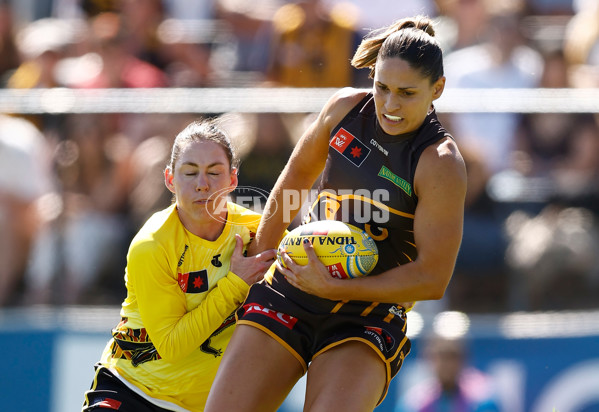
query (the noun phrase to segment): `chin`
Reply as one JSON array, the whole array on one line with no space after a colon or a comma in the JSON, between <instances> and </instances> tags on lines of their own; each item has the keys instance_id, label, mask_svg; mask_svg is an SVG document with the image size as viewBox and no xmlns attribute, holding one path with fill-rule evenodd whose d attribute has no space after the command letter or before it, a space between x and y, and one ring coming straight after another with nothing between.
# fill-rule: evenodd
<instances>
[{"instance_id":1,"label":"chin","mask_svg":"<svg viewBox=\"0 0 599 412\"><path fill-rule=\"evenodd\" d=\"M403 134L407 132L406 128L404 124L400 124L390 127L386 125L381 127L386 134L393 136Z\"/></svg>"}]
</instances>

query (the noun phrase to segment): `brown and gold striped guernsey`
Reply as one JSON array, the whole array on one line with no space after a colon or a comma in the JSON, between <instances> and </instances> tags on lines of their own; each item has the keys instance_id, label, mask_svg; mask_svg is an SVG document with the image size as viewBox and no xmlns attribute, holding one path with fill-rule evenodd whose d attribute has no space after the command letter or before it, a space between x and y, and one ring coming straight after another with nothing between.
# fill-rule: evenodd
<instances>
[{"instance_id":1,"label":"brown and gold striped guernsey","mask_svg":"<svg viewBox=\"0 0 599 412\"><path fill-rule=\"evenodd\" d=\"M439 122L434 110L429 113L421 127L415 132L393 136L382 131L376 119L374 97L369 92L345 117L331 133L327 163L318 186L318 196L312 207L308 221L330 219L341 220L366 230L375 240L379 250L379 261L371 276L402 264L415 260L417 253L413 231L414 215L418 199L414 192L414 175L420 156L426 147L449 135Z\"/></svg>"}]
</instances>

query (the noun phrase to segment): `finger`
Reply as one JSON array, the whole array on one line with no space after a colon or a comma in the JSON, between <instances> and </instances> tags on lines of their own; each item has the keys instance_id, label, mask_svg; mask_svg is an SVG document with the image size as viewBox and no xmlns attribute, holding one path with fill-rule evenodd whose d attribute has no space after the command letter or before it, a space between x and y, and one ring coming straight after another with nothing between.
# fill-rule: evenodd
<instances>
[{"instance_id":1,"label":"finger","mask_svg":"<svg viewBox=\"0 0 599 412\"><path fill-rule=\"evenodd\" d=\"M287 268L286 268L278 261L276 261L277 270L288 280L292 279L295 276L293 272Z\"/></svg>"},{"instance_id":2,"label":"finger","mask_svg":"<svg viewBox=\"0 0 599 412\"><path fill-rule=\"evenodd\" d=\"M290 272L289 270L282 265L280 261L277 260L275 264L276 264L276 267L279 272L286 276L288 272Z\"/></svg>"},{"instance_id":3,"label":"finger","mask_svg":"<svg viewBox=\"0 0 599 412\"><path fill-rule=\"evenodd\" d=\"M286 267L293 271L294 270L296 270L297 266L298 266L296 262L289 256L287 252L283 251L280 254L281 258L283 261Z\"/></svg>"},{"instance_id":4,"label":"finger","mask_svg":"<svg viewBox=\"0 0 599 412\"><path fill-rule=\"evenodd\" d=\"M311 242L308 238L304 238L302 243L307 256L309 262L314 261L320 261L317 256L315 252L314 248Z\"/></svg>"},{"instance_id":5,"label":"finger","mask_svg":"<svg viewBox=\"0 0 599 412\"><path fill-rule=\"evenodd\" d=\"M238 234L236 234L235 237L236 243L234 251L234 255L243 255L243 242L242 237Z\"/></svg>"},{"instance_id":6,"label":"finger","mask_svg":"<svg viewBox=\"0 0 599 412\"><path fill-rule=\"evenodd\" d=\"M264 251L257 255L256 254L256 259L262 261L269 261L273 260L276 256L277 253L275 249L270 249L265 251Z\"/></svg>"}]
</instances>

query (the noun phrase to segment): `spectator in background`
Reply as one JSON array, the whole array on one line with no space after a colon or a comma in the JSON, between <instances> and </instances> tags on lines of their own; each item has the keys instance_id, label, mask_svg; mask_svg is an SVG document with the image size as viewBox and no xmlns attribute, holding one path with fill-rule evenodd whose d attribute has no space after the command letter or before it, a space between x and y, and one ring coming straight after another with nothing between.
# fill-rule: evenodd
<instances>
[{"instance_id":1,"label":"spectator in background","mask_svg":"<svg viewBox=\"0 0 599 412\"><path fill-rule=\"evenodd\" d=\"M91 303L100 301L117 303L123 296L104 294L103 283L117 285L120 278L118 274L124 263L121 259L115 259L126 246L133 230L128 223L129 196L134 185L134 173L131 168L131 141L116 132L110 115L71 115L66 123L66 139L57 145L55 158L57 171L61 183L63 203L63 212L40 236L36 245L35 252L27 273L29 287L27 293L30 303L53 303L74 304Z\"/></svg>"},{"instance_id":2,"label":"spectator in background","mask_svg":"<svg viewBox=\"0 0 599 412\"><path fill-rule=\"evenodd\" d=\"M516 9L496 11L490 20L488 30L488 40L480 44L458 50L447 55L446 60L446 69L448 81L447 87L476 88L528 88L537 86L541 75L543 62L540 53L525 43L520 33L520 15ZM458 113L451 116L451 129L459 138L458 143L481 155L489 169L490 173L493 174L511 167L510 161L519 117L518 113Z\"/></svg>"},{"instance_id":3,"label":"spectator in background","mask_svg":"<svg viewBox=\"0 0 599 412\"><path fill-rule=\"evenodd\" d=\"M250 3L245 0L217 0L217 18L225 22L232 35L229 41L229 46L233 51L224 63L229 71L233 71L236 76L243 78L250 77L250 81L263 82L268 67L271 41L273 37L273 17L281 5L281 0L258 0Z\"/></svg>"},{"instance_id":4,"label":"spectator in background","mask_svg":"<svg viewBox=\"0 0 599 412\"><path fill-rule=\"evenodd\" d=\"M118 0L51 0L52 6L51 16L61 19L81 19L90 18L104 12L116 12Z\"/></svg>"},{"instance_id":5,"label":"spectator in background","mask_svg":"<svg viewBox=\"0 0 599 412\"><path fill-rule=\"evenodd\" d=\"M217 0L198 0L191 2L187 0L162 0L163 6L168 16L171 18L183 20L189 19L194 20L206 20L213 19L215 15L215 11Z\"/></svg>"},{"instance_id":6,"label":"spectator in background","mask_svg":"<svg viewBox=\"0 0 599 412\"><path fill-rule=\"evenodd\" d=\"M8 80L8 88L47 88L63 86L59 78L57 68L61 60L65 57L68 46L76 40L77 33L82 28L77 23L54 18L45 18L28 23L17 35L19 51L25 59Z\"/></svg>"},{"instance_id":7,"label":"spectator in background","mask_svg":"<svg viewBox=\"0 0 599 412\"><path fill-rule=\"evenodd\" d=\"M285 121L291 118L294 121L290 114L282 116L275 113L269 113L255 114L240 114L233 125L236 131L230 135L244 146L240 156L242 160L243 170L241 176L244 185L256 187L268 193L274 185L278 176L283 169L294 147L294 143Z\"/></svg>"},{"instance_id":8,"label":"spectator in background","mask_svg":"<svg viewBox=\"0 0 599 412\"><path fill-rule=\"evenodd\" d=\"M588 113L529 113L522 116L517 135L515 171L527 194L538 193L537 209L521 208L513 212L507 221L508 245L506 258L511 271L510 310L530 309L535 310L555 308L566 309L592 307L599 293L599 262L594 251L599 247L599 232L597 220L599 216L599 131L596 115ZM572 88L570 67L560 49L544 53L545 62L540 86L546 88Z\"/></svg>"},{"instance_id":9,"label":"spectator in background","mask_svg":"<svg viewBox=\"0 0 599 412\"><path fill-rule=\"evenodd\" d=\"M516 136L516 143L515 148L518 152L521 160L518 165L522 166L517 170L524 175L545 178L551 178L552 174L559 173L559 169L564 170L572 167L577 168L583 164L583 159L576 157L590 155L592 151L586 153L575 151L576 141L583 136L582 132L595 122L593 114L585 113L578 114L572 113L527 113L522 115ZM544 88L568 88L573 87L570 80L569 65L561 49L547 51L543 55L544 61L543 65L544 69L540 80L539 87Z\"/></svg>"},{"instance_id":10,"label":"spectator in background","mask_svg":"<svg viewBox=\"0 0 599 412\"><path fill-rule=\"evenodd\" d=\"M420 0L402 1L394 2L391 8L388 0L371 0L367 1L359 0L323 0L328 7L339 7L340 12L353 14L356 19L356 26L360 32L361 36L365 35L373 28L386 26L403 17L419 15L425 15L433 17L437 15L437 7L434 0Z\"/></svg>"},{"instance_id":11,"label":"spectator in background","mask_svg":"<svg viewBox=\"0 0 599 412\"><path fill-rule=\"evenodd\" d=\"M18 67L21 61L15 38L12 9L10 2L3 0L0 3L0 87L4 87L8 78L12 73L12 71Z\"/></svg>"},{"instance_id":12,"label":"spectator in background","mask_svg":"<svg viewBox=\"0 0 599 412\"><path fill-rule=\"evenodd\" d=\"M331 13L320 0L303 0L284 5L274 14L274 32L269 66L266 77L276 86L309 87L343 87L352 85L354 81L353 76L354 71L348 64L339 64L350 60L357 40L357 34L354 28L355 21L349 20L342 13Z\"/></svg>"},{"instance_id":13,"label":"spectator in background","mask_svg":"<svg viewBox=\"0 0 599 412\"><path fill-rule=\"evenodd\" d=\"M490 11L489 0L437 0L440 16L440 40L444 49L444 53L448 54L457 50L481 44L485 41L484 37L487 31Z\"/></svg>"},{"instance_id":14,"label":"spectator in background","mask_svg":"<svg viewBox=\"0 0 599 412\"><path fill-rule=\"evenodd\" d=\"M106 12L93 17L90 22L91 43L100 58L94 62L95 73L91 76L84 78L71 86L82 88L141 88L164 87L168 86L167 78L164 72L154 65L140 59L128 50L123 18L116 13ZM82 76L74 76L78 79Z\"/></svg>"},{"instance_id":15,"label":"spectator in background","mask_svg":"<svg viewBox=\"0 0 599 412\"><path fill-rule=\"evenodd\" d=\"M564 50L567 62L571 65L574 72L572 79L575 87L599 87L599 0L579 1L580 6L573 18L570 20L566 28L564 43Z\"/></svg>"},{"instance_id":16,"label":"spectator in background","mask_svg":"<svg viewBox=\"0 0 599 412\"><path fill-rule=\"evenodd\" d=\"M508 240L504 232L505 215L497 204L489 195L487 188L491 176L484 159L466 145L460 149L466 165L467 175L467 184L462 241L452 281L448 289L448 305L450 309L468 312L501 312L507 307L510 286L509 271L505 261L505 256Z\"/></svg>"},{"instance_id":17,"label":"spectator in background","mask_svg":"<svg viewBox=\"0 0 599 412\"><path fill-rule=\"evenodd\" d=\"M165 17L165 12L162 0L118 0L117 4L119 9L118 13L121 19L120 30L122 31L121 40L126 51L133 56L158 68L164 70L167 63L164 58L162 48L158 38L157 30Z\"/></svg>"},{"instance_id":18,"label":"spectator in background","mask_svg":"<svg viewBox=\"0 0 599 412\"><path fill-rule=\"evenodd\" d=\"M514 167L513 154L516 144L519 113L453 113L448 115L449 129L456 135L467 166L468 180L468 192L465 211L463 239L453 281L449 290L450 304L453 309L475 311L497 311L507 307L510 287L509 269L505 263L505 255L508 239L504 232L503 225L508 213L497 204L497 200L489 195L489 182L500 173ZM484 32L478 32L481 28L477 23L467 22L470 41L485 39L481 43L458 49L448 54L446 60L446 69L449 87L484 88L522 88L535 86L540 78L543 62L538 52L524 43L519 31L519 15L515 9L504 10L488 9L491 4L481 0L459 0L454 11L465 9L469 17L480 16L484 21L489 14L489 23Z\"/></svg>"},{"instance_id":19,"label":"spectator in background","mask_svg":"<svg viewBox=\"0 0 599 412\"><path fill-rule=\"evenodd\" d=\"M168 78L168 82L171 87L203 87L212 85L212 77L214 73L211 48L216 35L217 22L210 20L188 20L166 19L159 26L157 32L157 39L160 43L159 50L164 66L164 70Z\"/></svg>"},{"instance_id":20,"label":"spectator in background","mask_svg":"<svg viewBox=\"0 0 599 412\"><path fill-rule=\"evenodd\" d=\"M414 385L396 407L395 412L500 412L499 404L493 399L492 387L488 377L478 370L468 365L467 353L464 342L460 339L452 339L439 336L434 336L429 338L424 349L424 356L430 368L431 375L429 379Z\"/></svg>"},{"instance_id":21,"label":"spectator in background","mask_svg":"<svg viewBox=\"0 0 599 412\"><path fill-rule=\"evenodd\" d=\"M21 284L33 242L44 224L42 202L43 196L52 192L54 183L50 167L50 148L41 132L27 120L4 115L0 115L0 228L0 299L0 306L20 303L22 292Z\"/></svg>"},{"instance_id":22,"label":"spectator in background","mask_svg":"<svg viewBox=\"0 0 599 412\"><path fill-rule=\"evenodd\" d=\"M85 22L78 20L63 20L55 18L43 18L24 25L17 34L17 44L22 57L22 61L18 68L12 72L7 81L7 87L17 89L51 88L65 86L64 79L60 74L60 67L65 58L71 51L73 46L85 30ZM64 115L52 113L40 113L38 114L20 114L25 118L34 123L38 129L42 131L50 143L58 139Z\"/></svg>"}]
</instances>

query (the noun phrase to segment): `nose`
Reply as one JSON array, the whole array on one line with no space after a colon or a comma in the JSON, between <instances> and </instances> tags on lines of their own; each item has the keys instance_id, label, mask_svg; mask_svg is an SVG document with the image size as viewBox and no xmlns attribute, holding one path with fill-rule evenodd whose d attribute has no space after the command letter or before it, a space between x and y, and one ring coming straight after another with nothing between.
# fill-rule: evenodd
<instances>
[{"instance_id":1,"label":"nose","mask_svg":"<svg viewBox=\"0 0 599 412\"><path fill-rule=\"evenodd\" d=\"M207 176L203 173L199 173L196 185L196 190L197 192L206 191L210 188L209 187Z\"/></svg>"},{"instance_id":2,"label":"nose","mask_svg":"<svg viewBox=\"0 0 599 412\"><path fill-rule=\"evenodd\" d=\"M385 104L385 108L386 108L388 112L393 112L400 109L401 107L400 98L392 93L389 93L386 100Z\"/></svg>"}]
</instances>

